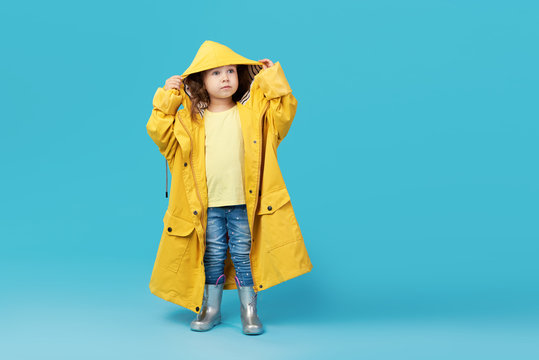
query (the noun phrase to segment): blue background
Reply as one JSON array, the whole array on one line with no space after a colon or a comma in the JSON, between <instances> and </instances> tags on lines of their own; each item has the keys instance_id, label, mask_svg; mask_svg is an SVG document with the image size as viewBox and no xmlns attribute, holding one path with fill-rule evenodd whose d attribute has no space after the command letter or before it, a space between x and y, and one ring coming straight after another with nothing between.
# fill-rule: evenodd
<instances>
[{"instance_id":1,"label":"blue background","mask_svg":"<svg viewBox=\"0 0 539 360\"><path fill-rule=\"evenodd\" d=\"M204 358L311 359L324 357L374 359L538 359L539 351L538 179L539 7L534 1L334 1L328 2L279 1L181 2L12 2L1 5L2 55L0 59L1 153L0 274L0 356L4 359L95 359ZM311 272L260 293L258 308L267 333L256 337L242 335L237 291L225 291L223 299L223 323L208 333L194 333L188 327L195 313L151 295L148 286L168 200L165 196L165 161L146 131L153 95L168 77L184 72L204 39L220 42L247 58L280 61L299 104L291 130L279 149L279 160L314 268Z\"/></svg>"}]
</instances>

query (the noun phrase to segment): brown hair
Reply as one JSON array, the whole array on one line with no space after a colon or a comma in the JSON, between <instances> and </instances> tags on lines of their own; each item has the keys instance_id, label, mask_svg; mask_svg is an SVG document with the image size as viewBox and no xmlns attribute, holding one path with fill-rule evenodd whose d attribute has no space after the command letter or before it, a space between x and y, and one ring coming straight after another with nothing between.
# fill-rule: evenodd
<instances>
[{"instance_id":1,"label":"brown hair","mask_svg":"<svg viewBox=\"0 0 539 360\"><path fill-rule=\"evenodd\" d=\"M184 80L185 85L188 89L191 102L190 116L192 121L197 122L196 113L201 109L206 109L210 103L210 97L204 85L203 76L203 71L188 75ZM244 96L246 92L250 90L251 80L248 73L247 65L237 65L238 83L238 88L234 95L232 95L232 100L236 103Z\"/></svg>"}]
</instances>

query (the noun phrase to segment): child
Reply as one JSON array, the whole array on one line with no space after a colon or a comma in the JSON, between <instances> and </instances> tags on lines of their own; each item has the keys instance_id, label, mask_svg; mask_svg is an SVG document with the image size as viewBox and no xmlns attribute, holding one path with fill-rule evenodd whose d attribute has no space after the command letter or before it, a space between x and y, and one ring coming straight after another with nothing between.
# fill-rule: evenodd
<instances>
[{"instance_id":1,"label":"child","mask_svg":"<svg viewBox=\"0 0 539 360\"><path fill-rule=\"evenodd\" d=\"M163 220L164 227L150 283L150 289L155 295L194 311L198 314L191 324L191 330L206 332L221 322L220 308L223 289L238 289L243 334L263 334L264 328L257 314L257 292L310 271L312 267L277 160L276 149L288 132L295 113L297 104L279 63L274 64L270 59L254 61L239 55L224 45L211 41L204 41L190 66L181 76L175 75L168 79L163 88L158 88L153 100L154 109L146 126L148 133L166 159L172 175L169 204Z\"/></svg>"}]
</instances>

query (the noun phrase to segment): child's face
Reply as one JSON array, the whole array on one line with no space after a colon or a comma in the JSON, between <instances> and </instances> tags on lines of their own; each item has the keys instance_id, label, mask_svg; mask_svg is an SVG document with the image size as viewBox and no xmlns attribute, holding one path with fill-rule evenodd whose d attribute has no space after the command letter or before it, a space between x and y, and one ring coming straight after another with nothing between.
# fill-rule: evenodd
<instances>
[{"instance_id":1,"label":"child's face","mask_svg":"<svg viewBox=\"0 0 539 360\"><path fill-rule=\"evenodd\" d=\"M204 71L203 78L204 84L207 91L211 98L218 98L223 99L231 97L238 89L237 65L227 65Z\"/></svg>"}]
</instances>

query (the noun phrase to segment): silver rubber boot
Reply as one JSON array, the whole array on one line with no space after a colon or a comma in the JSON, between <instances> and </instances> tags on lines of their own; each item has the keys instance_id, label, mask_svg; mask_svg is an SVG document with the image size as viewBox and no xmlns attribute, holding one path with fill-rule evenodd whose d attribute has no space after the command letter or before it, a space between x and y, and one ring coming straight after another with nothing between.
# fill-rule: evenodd
<instances>
[{"instance_id":1,"label":"silver rubber boot","mask_svg":"<svg viewBox=\"0 0 539 360\"><path fill-rule=\"evenodd\" d=\"M221 322L221 312L220 310L224 283L217 285L205 284L202 307L196 318L191 323L191 330L198 331L208 331Z\"/></svg>"},{"instance_id":2,"label":"silver rubber boot","mask_svg":"<svg viewBox=\"0 0 539 360\"><path fill-rule=\"evenodd\" d=\"M241 286L237 284L238 291L241 304L240 308L242 325L243 329L243 333L249 335L253 335L260 334L264 332L263 326L257 314L257 294L254 290L252 286Z\"/></svg>"}]
</instances>

